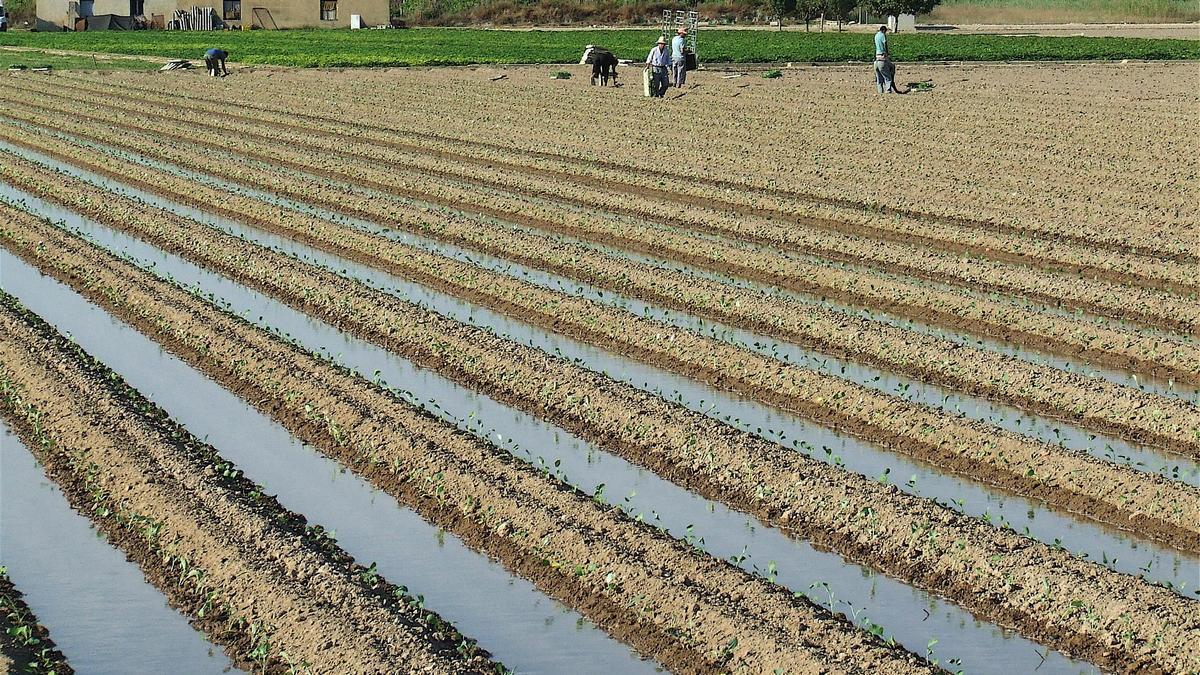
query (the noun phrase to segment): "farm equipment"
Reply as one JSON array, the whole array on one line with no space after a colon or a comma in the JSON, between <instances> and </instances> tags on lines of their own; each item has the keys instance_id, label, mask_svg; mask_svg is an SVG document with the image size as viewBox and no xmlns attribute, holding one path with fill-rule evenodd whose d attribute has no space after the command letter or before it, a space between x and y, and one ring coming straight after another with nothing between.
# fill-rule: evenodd
<instances>
[{"instance_id":1,"label":"farm equipment","mask_svg":"<svg viewBox=\"0 0 1200 675\"><path fill-rule=\"evenodd\" d=\"M698 66L697 36L698 22L698 12L693 10L663 10L663 15L659 25L660 29L660 34L669 40L676 34L679 29L683 29L687 31L684 50L687 70L695 70Z\"/></svg>"}]
</instances>

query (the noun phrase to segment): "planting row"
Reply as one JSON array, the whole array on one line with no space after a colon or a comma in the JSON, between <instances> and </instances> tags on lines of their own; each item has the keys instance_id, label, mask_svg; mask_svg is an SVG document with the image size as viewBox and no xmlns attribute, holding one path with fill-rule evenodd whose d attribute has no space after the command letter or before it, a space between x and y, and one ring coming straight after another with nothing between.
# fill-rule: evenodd
<instances>
[{"instance_id":1,"label":"planting row","mask_svg":"<svg viewBox=\"0 0 1200 675\"><path fill-rule=\"evenodd\" d=\"M1196 507L1195 488L1113 465L943 413L808 370L587 301L559 294L469 265L323 223L307 223L299 216L279 219L273 227L318 246L416 280L545 327L788 410L794 410L825 425L842 428L933 463L1087 515L1102 522L1130 526L1187 550L1195 550L1197 535L1189 511ZM52 188L56 174L15 158L2 172L10 183L67 205L120 229L139 227L154 242L169 249L178 246L178 236L164 237L160 211L147 210L102 191L74 185L71 190ZM172 218L180 232L197 229L198 224ZM194 232L188 238L215 237L207 232Z\"/></svg>"},{"instance_id":2,"label":"planting row","mask_svg":"<svg viewBox=\"0 0 1200 675\"><path fill-rule=\"evenodd\" d=\"M206 437L225 457L255 478L269 483L281 504L322 524L328 532L336 531L339 545L358 560L369 560L380 576L403 580L411 596L481 641L499 659L519 672L572 664L583 673L651 673L662 667L641 657L572 610L549 598L528 581L513 575L486 554L468 547L461 539L429 522L393 499L381 498L378 489L343 465L294 437L290 432L120 320L92 304L72 290L0 248L6 284L60 332L71 335L84 349L102 359L131 384L155 399L194 435ZM255 303L242 313L265 313L275 318L270 301ZM445 583L447 579L471 579L470 585ZM158 265L174 269L164 257ZM279 324L296 330L296 322Z\"/></svg>"},{"instance_id":3,"label":"planting row","mask_svg":"<svg viewBox=\"0 0 1200 675\"><path fill-rule=\"evenodd\" d=\"M505 256L615 292L753 329L767 336L813 347L838 356L848 356L923 380L1005 401L1053 418L1066 418L1090 430L1111 432L1140 442L1194 453L1198 415L1193 407L1043 367L1034 367L981 350L955 349L951 343L892 329L818 308L777 300L680 273L608 256L575 245L486 222L421 211L381 194L366 200L348 188L295 174L273 173L273 190L324 204L359 203L355 210L379 223ZM175 202L257 223L264 222L264 205L230 193L238 189L228 184L205 185L203 175L172 173L156 167L140 166L137 173L112 166L113 157L83 145L0 126L0 136L119 180L136 183ZM939 388L916 385L922 401L962 411L979 419L995 419L998 411L965 402ZM842 376L882 390L902 390L912 398L911 384L868 369L857 375L858 366L842 364ZM1008 415L1006 426L1050 440L1088 448L1089 439L1072 440L1069 424L1064 430L1048 425L1021 425L1020 415ZM1095 445L1107 445L1109 454L1135 456L1139 451L1112 440L1100 440ZM509 273L541 282L533 271L520 270ZM379 236L391 236L370 225L357 225ZM224 164L232 175L246 176L236 165ZM475 255L474 263L488 264Z\"/></svg>"},{"instance_id":4,"label":"planting row","mask_svg":"<svg viewBox=\"0 0 1200 675\"><path fill-rule=\"evenodd\" d=\"M45 626L39 623L38 618L24 601L22 593L13 585L5 567L0 566L0 669L7 673L20 672L71 674L75 672L58 649Z\"/></svg>"},{"instance_id":5,"label":"planting row","mask_svg":"<svg viewBox=\"0 0 1200 675\"><path fill-rule=\"evenodd\" d=\"M857 434L935 464L1085 514L1102 522L1130 526L1188 550L1195 549L1197 534L1188 511L1195 506L1194 488L1115 466L1049 445L962 419L744 350L633 316L626 312L550 291L466 264L321 222L315 224L279 211L277 219L262 219L273 228L318 246L440 289L544 327L610 349L808 417L828 426L851 429ZM0 170L10 183L78 210L120 229L138 228L154 242L169 249L179 246L178 235L163 237L162 212L144 208L100 190L76 185L70 189L50 187L59 182L56 174L14 157L14 161ZM198 224L172 217L178 232L198 229ZM188 238L217 237L207 232L189 232ZM116 205L126 206L118 215Z\"/></svg>"},{"instance_id":6,"label":"planting row","mask_svg":"<svg viewBox=\"0 0 1200 675\"><path fill-rule=\"evenodd\" d=\"M203 633L189 625L189 617L174 610L157 588L149 583L139 567L98 533L87 514L74 511L64 493L45 474L33 453L0 421L0 545L8 575L23 595L23 601L46 627L71 668L83 673L106 672L173 671L217 675L233 667L221 646L208 641ZM7 260L3 263L5 291L14 291L20 286L19 273ZM12 670L12 672L63 672L60 667L51 669Z\"/></svg>"},{"instance_id":7,"label":"planting row","mask_svg":"<svg viewBox=\"0 0 1200 675\"><path fill-rule=\"evenodd\" d=\"M1046 510L1033 502L1009 496L928 468L869 445L820 428L792 414L732 396L679 375L606 352L373 269L284 238L119 185L108 188L191 217L214 228L327 269L337 275L401 298L417 298L435 311L463 323L484 326L502 332L507 339L571 361L605 376L766 440L785 445L868 478L909 475L909 480L897 486L906 493L927 496L956 511L981 517L987 523L1020 530L1040 541L1066 547L1081 557L1102 561L1105 566L1146 578L1187 593L1198 563L1154 546L1146 547L1125 536L1115 535ZM13 194L45 217L58 218L138 257L147 264L181 275L189 264L177 259L167 260L143 250L146 245L24 193ZM239 315L274 317L270 326L285 325L294 335L312 332L303 320L289 319L280 307L265 301L237 306ZM534 425L502 429L499 438L537 438L535 445L561 448L568 431L539 430ZM196 267L186 282L207 288L222 287L225 299L246 293ZM480 419L483 411L447 405L446 397L438 396L443 405L438 410L453 413L455 424L465 419ZM435 391L448 385L423 374L421 388ZM311 343L310 349L340 341L335 334ZM417 375L396 372L392 381L412 381ZM591 493L598 483L616 484L611 475L583 489ZM375 368L368 363L360 366L360 373L369 374ZM514 416L498 412L492 419L513 420ZM632 506L643 500L625 497L626 504ZM482 430L468 424L464 429L477 433ZM601 429L598 436L603 443L608 435ZM663 514L662 504L649 507ZM89 181L96 176L75 174ZM363 352L361 344L350 353ZM641 494L644 486L632 486Z\"/></svg>"},{"instance_id":8,"label":"planting row","mask_svg":"<svg viewBox=\"0 0 1200 675\"><path fill-rule=\"evenodd\" d=\"M827 205L805 216L780 210L727 202L710 193L692 195L670 188L631 185L606 174L602 181L539 155L533 163L495 155L483 157L461 152L453 140L435 142L410 132L305 115L302 123L294 113L269 111L240 100L215 102L187 97L186 108L210 115L299 132L305 140L315 137L390 149L388 164L489 185L495 184L526 195L541 195L587 207L658 221L667 217L671 224L833 258L901 270L925 279L948 280L1083 307L1119 316L1130 309L1110 304L1104 296L1113 289L1076 277L1067 289L1054 276L1034 274L1026 277L1014 273L1033 262L1085 275L1188 292L1200 289L1200 266L1014 236L1003 245L977 242L979 232L944 233L953 226L923 223L914 217L891 216ZM145 90L114 89L103 83L89 82L81 87L65 87L86 96L102 91L119 100L140 104L150 102L168 109L181 105L180 98ZM944 247L952 253L975 252L1020 266L958 259L935 250ZM869 240L874 246L863 245L862 235L878 238ZM773 222L780 218L788 221L785 227ZM917 241L919 246L893 244ZM728 217L729 211L739 215L735 221Z\"/></svg>"},{"instance_id":9,"label":"planting row","mask_svg":"<svg viewBox=\"0 0 1200 675\"><path fill-rule=\"evenodd\" d=\"M777 274L763 256L758 252L735 251L730 253L747 264L734 266L722 257L702 257L699 261L690 245L681 245L674 257L795 288L825 293L874 306L955 326L961 323L973 330L1011 340L1026 340L1036 345L1095 361L1109 363L1145 374L1157 374L1182 380L1193 379L1198 370L1182 363L1194 360L1196 348L1189 344L1092 325L1088 321L1050 314L1042 315L1008 305L935 291L905 287L874 276L863 279L851 272L793 261L787 274ZM328 154L311 153L303 157L276 144L256 156L277 164L289 164L302 168L329 164ZM376 170L384 179L371 186L404 194L413 194L411 185L422 186L429 181L419 180L400 188L387 170ZM361 175L366 170L360 162L348 168L325 173L342 179L364 181ZM179 139L183 143L223 149L227 144L205 141L202 133ZM155 137L178 137L178 125L164 125L155 129ZM660 252L662 247L650 241L632 243L621 234L620 243ZM462 193L461 199L488 197L474 190ZM537 221L543 227L560 227L553 223ZM509 212L501 210L499 214L521 219ZM821 282L823 276L831 277L833 281ZM431 196L418 190L419 197ZM465 202L451 201L460 207Z\"/></svg>"},{"instance_id":10,"label":"planting row","mask_svg":"<svg viewBox=\"0 0 1200 675\"><path fill-rule=\"evenodd\" d=\"M514 463L507 454L456 432L387 392L287 345L48 226L28 221L11 231L13 248L151 335L198 368L276 418L294 434L344 462L386 491L452 532L472 534L470 540L575 606L581 605L607 627L676 670L695 671L742 664L756 670L778 667L803 672L830 665L859 669L896 668L913 672L924 669L910 657L878 642L798 598L653 531L587 495L563 489L563 485L535 468ZM775 627L801 627L800 639Z\"/></svg>"},{"instance_id":11,"label":"planting row","mask_svg":"<svg viewBox=\"0 0 1200 675\"><path fill-rule=\"evenodd\" d=\"M331 355L326 345L337 344L337 362L376 382L401 381L420 393L395 392L478 438L495 439L513 455L563 479L590 495L625 494L617 503L632 516L685 535L688 543L775 582L853 620L857 624L948 664L988 673L1000 657L1035 667L1039 650L1031 643L996 626L974 620L952 604L786 537L779 530L758 525L746 516L688 493L570 434L452 384L374 346L356 339L213 274L104 227L74 220L101 245L206 297L231 314L260 317L257 323L280 335L285 331L298 346ZM96 348L122 362L123 372L148 371L140 380L172 400L178 394L154 380L165 372L204 400L186 414L195 431L225 438L231 434L202 421L213 399L220 401L222 390L177 370L134 356L154 345L136 333L124 334L117 348L89 339ZM80 331L77 313L94 313L52 289L33 272L9 275L66 329ZM578 635L549 655L539 650L508 651L503 644L494 646L494 653L519 668L533 662L538 668L561 659L584 658L604 673L605 655L580 654ZM221 415L256 437L254 449L241 455L256 475L263 464L256 426L217 403ZM1159 579L1164 570L1178 590L1191 589L1188 574L1169 575L1180 564L1155 556L1140 573ZM488 625L461 623L486 646L493 621L510 622L502 613L508 604L480 597L472 600L505 608L488 611ZM329 473L298 466L289 479L263 472L273 486L312 483L303 477ZM1136 570L1111 557L1114 551L1133 560L1144 556L1145 548L1108 549L1110 563ZM1049 662L1045 669L1057 671L1068 664L1060 654L1043 652ZM345 547L347 523L336 516L325 520L336 526ZM1068 529L1060 533L1071 546L1087 534ZM435 578L462 577L454 567L443 565ZM10 255L3 261L9 271L28 267ZM374 528L394 532L396 528L372 518ZM1084 547L1100 560L1105 549ZM356 505L361 499L338 499L336 504ZM880 616L889 616L886 627L871 621ZM470 593L483 591L476 576ZM527 620L538 620L541 610L534 608ZM386 574L387 546L379 570ZM406 582L413 571L411 563L403 569ZM347 549L364 558L361 545ZM543 635L543 641L551 644L552 635ZM225 440L222 449L238 443Z\"/></svg>"},{"instance_id":12,"label":"planting row","mask_svg":"<svg viewBox=\"0 0 1200 675\"><path fill-rule=\"evenodd\" d=\"M254 267L261 269L277 269L277 262L273 262L265 263L265 268L260 268L258 263L254 263ZM310 288L311 293L313 288L323 288L327 286L330 281L325 281L324 283L320 283L316 286L305 285L306 288ZM959 540L955 545L967 545L963 540ZM1043 554L1035 555L1036 560L1040 560ZM404 319L398 319L396 327L402 323ZM233 256L233 258L240 258L243 256ZM205 246L205 250L209 250L209 246ZM222 258L227 256L221 255ZM408 316L406 315L400 315L403 316ZM378 305L378 299L377 302Z\"/></svg>"},{"instance_id":13,"label":"planting row","mask_svg":"<svg viewBox=\"0 0 1200 675\"><path fill-rule=\"evenodd\" d=\"M427 149L406 149L366 143L360 134L332 134L281 123L269 124L225 110L223 115L196 119L196 111L173 104L153 104L142 98L136 103L144 116L178 126L185 123L267 146L286 143L289 148L302 147L313 153L340 156L358 165L365 160L381 166L404 186L426 184L426 194L438 184L429 185L431 176L474 182L466 187L443 186L437 200L463 206L486 197L481 189L498 188L517 193L511 197L505 192L487 195L484 211L521 218L525 222L603 240L614 239L637 250L668 252L688 262L700 261L794 286L813 277L848 275L893 283L894 291L967 295L959 302L984 301L995 312L1004 312L1006 303L954 287L876 273L868 268L824 269L820 261L777 254L774 248L747 248L722 239L711 239L647 224L643 221L612 220L590 213L572 213L551 202L530 199L530 195L549 195L593 208L621 204L618 209L644 217L663 212L663 203L625 194L617 198L574 181L555 181L541 174L521 180L510 165L496 167L462 164L460 156L426 158ZM782 228L764 220L741 217L737 226L728 224L729 217L703 209L669 205L671 223L831 257L911 272L927 279L951 279L980 288L1023 294L1035 299L1139 321L1192 335L1196 316L1184 309L1189 302L1172 294L1030 270L1019 265L965 260L915 247L861 239L847 235L808 231L793 224ZM66 100L77 109L86 102L100 105L118 113L129 103L82 92ZM317 166L312 158L300 154L300 163Z\"/></svg>"},{"instance_id":14,"label":"planting row","mask_svg":"<svg viewBox=\"0 0 1200 675\"><path fill-rule=\"evenodd\" d=\"M490 670L493 666L447 624L414 604L398 589L356 563L317 527L286 511L231 465L63 336L5 294L0 297L2 331L0 386L5 419L43 464L77 510L86 513L111 542L139 564L146 576L216 642L224 644L242 667L284 669L291 667L331 670L347 667L384 670L403 664L406 668L453 672Z\"/></svg>"},{"instance_id":15,"label":"planting row","mask_svg":"<svg viewBox=\"0 0 1200 675\"><path fill-rule=\"evenodd\" d=\"M804 75L821 83L816 87L744 88L736 108L725 104L723 91L688 91L705 115L670 113L670 122L646 124L667 111L613 108L613 125L642 129L638 140L606 134L594 124L586 91L547 86L532 74L514 70L502 86L470 73L406 73L404 78L373 76L368 96L360 86L326 73L255 75L219 87L200 82L192 98L236 106L251 104L311 121L346 120L408 138L424 137L497 158L536 157L539 164L569 163L570 170L655 187L668 178L671 190L687 191L692 184L721 189L723 199L752 199L768 206L806 196L853 205L865 202L891 212L940 212L951 216L940 220L972 229L1034 234L1182 257L1195 263L1194 237L1168 223L1172 219L1197 217L1176 176L1190 161L1173 140L1179 136L1128 123L1132 119L1156 119L1156 128L1189 123L1181 112L1194 94L1178 87L1178 78L1156 68L1140 75L1138 92L1125 91L1118 104L1133 112L1117 114L1085 104L1077 89L1054 85L1077 80L1073 68L1041 70L1036 93L1025 84L1003 92L1003 103L981 107L978 97L995 97L995 90L937 96L936 108L907 104L880 116L862 114L860 96L830 97L827 92L852 86L844 72L816 71ZM865 180L876 168L857 166L875 152L864 152L863 138L889 138L909 126L939 143L910 145L901 153L890 153L888 181ZM146 91L162 91L146 77L88 78L93 86L111 87L115 81ZM545 105L557 111L553 128L529 123L533 111ZM780 116L797 109L807 110L811 123L802 126L777 124ZM649 158L648 144L673 148L669 169ZM370 113L386 100L404 101L386 121ZM448 116L445 94L471 115ZM1146 171L1148 157L1179 157L1180 163L1166 162ZM1054 156L1070 157L1072 172L1064 177ZM746 153L746 147L772 147L771 154ZM1157 97L1143 96L1147 85L1163 92ZM1122 79L1097 75L1109 83Z\"/></svg>"},{"instance_id":16,"label":"planting row","mask_svg":"<svg viewBox=\"0 0 1200 675\"><path fill-rule=\"evenodd\" d=\"M1148 471L1156 471L1172 478L1193 482L1198 478L1195 464L1176 457L1164 457L1146 449L1134 447L1112 438L1099 439L1069 425L1054 425L1025 417L1017 411L946 393L942 390L914 383L851 364L842 364L840 376L879 390L903 391L905 398L918 400L1027 434L1068 447L1089 449L1103 444L1104 450L1089 450L1092 454ZM237 212L249 222L262 221L253 211L238 210L247 200L211 192L202 182L205 178L192 176L194 180L178 185L186 194L175 198L195 202L211 210L209 203L221 202L223 206L215 210L225 213ZM812 356L788 346L760 344L757 336L721 329L727 342L734 336L744 345L754 341L756 350L766 355L801 363L834 373L837 366L815 361ZM408 237L407 243L423 243L434 247L436 252L507 273L528 280L537 278L538 273L527 270L508 270L502 261L482 259L462 252L448 251L442 247ZM109 183L108 189L154 203L164 208L189 211L189 215L211 224L214 217L162 199L155 194L134 190L122 184ZM635 302L628 310L639 311L695 331L705 327L691 325L689 321ZM36 161L50 163L94 184L107 184L102 177L57 163L37 154ZM247 235L236 221L227 221L216 224L224 229L242 232L243 236L257 237L252 233ZM543 286L565 285L567 281L549 276L535 280ZM616 296L592 289L589 295L609 302ZM142 176L147 179L158 168L148 168ZM588 366L612 374L612 367ZM348 264L344 259L330 264L344 268ZM319 257L323 254L309 250L304 255ZM119 177L130 172L117 170L110 173ZM160 192L166 186L161 182L156 182ZM501 320L492 319L490 325L497 326ZM670 374L660 373L655 377L662 379Z\"/></svg>"}]
</instances>

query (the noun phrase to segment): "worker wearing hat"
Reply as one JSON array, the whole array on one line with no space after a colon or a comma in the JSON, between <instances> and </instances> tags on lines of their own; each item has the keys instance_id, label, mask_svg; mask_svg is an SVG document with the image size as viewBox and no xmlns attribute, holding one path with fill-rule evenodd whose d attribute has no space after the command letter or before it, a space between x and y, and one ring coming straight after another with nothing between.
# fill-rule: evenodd
<instances>
[{"instance_id":1,"label":"worker wearing hat","mask_svg":"<svg viewBox=\"0 0 1200 675\"><path fill-rule=\"evenodd\" d=\"M671 42L671 53L673 80L676 87L682 87L686 79L686 58L685 53L687 30L686 28L679 28L676 35Z\"/></svg>"},{"instance_id":2,"label":"worker wearing hat","mask_svg":"<svg viewBox=\"0 0 1200 675\"><path fill-rule=\"evenodd\" d=\"M663 97L670 85L668 70L671 64L671 56L665 36L660 36L657 42L647 56L646 65L650 72L650 96L655 97Z\"/></svg>"}]
</instances>

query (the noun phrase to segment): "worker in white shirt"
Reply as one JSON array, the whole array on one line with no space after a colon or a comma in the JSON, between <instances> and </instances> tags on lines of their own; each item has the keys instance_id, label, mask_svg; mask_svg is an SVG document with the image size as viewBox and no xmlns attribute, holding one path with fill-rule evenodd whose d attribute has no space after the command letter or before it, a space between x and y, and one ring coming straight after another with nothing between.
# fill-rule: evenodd
<instances>
[{"instance_id":1,"label":"worker in white shirt","mask_svg":"<svg viewBox=\"0 0 1200 675\"><path fill-rule=\"evenodd\" d=\"M652 97L663 97L670 85L668 69L671 64L671 55L665 37L660 37L647 56L646 65L650 72L650 93Z\"/></svg>"},{"instance_id":2,"label":"worker in white shirt","mask_svg":"<svg viewBox=\"0 0 1200 675\"><path fill-rule=\"evenodd\" d=\"M685 53L687 28L680 28L671 42L671 59L674 83L676 87L681 87L685 84L686 76L686 58Z\"/></svg>"}]
</instances>

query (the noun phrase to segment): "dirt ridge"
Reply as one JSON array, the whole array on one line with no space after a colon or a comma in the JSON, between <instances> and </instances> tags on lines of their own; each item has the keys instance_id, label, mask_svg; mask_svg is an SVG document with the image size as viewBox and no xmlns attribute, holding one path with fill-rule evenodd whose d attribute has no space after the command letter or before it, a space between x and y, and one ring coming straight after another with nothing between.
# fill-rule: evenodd
<instances>
[{"instance_id":1,"label":"dirt ridge","mask_svg":"<svg viewBox=\"0 0 1200 675\"><path fill-rule=\"evenodd\" d=\"M1200 551L1200 504L1195 488L1154 475L1146 474L969 420L955 418L914 403L660 324L639 328L646 320L608 307L545 290L470 265L417 252L352 231L337 229L336 234L309 236L314 244L370 262L377 267L541 326L796 413L828 427L846 431L966 477L1043 501L1065 510L1154 538L1185 551ZM221 270L229 263L206 251L223 249L221 242L244 248L258 248L181 217L79 184L68 190L53 187L57 174L16 158L0 171L15 185L125 231L136 231L159 246ZM288 296L287 288L267 287L259 280L260 289L277 298ZM206 241L198 252L189 241ZM276 254L280 265L287 265L287 257Z\"/></svg>"},{"instance_id":2,"label":"dirt ridge","mask_svg":"<svg viewBox=\"0 0 1200 675\"><path fill-rule=\"evenodd\" d=\"M862 630L769 583L693 549L582 494L493 447L482 444L360 378L341 371L85 243L48 225L25 222L19 227L38 227L42 250L15 245L11 229L6 245L151 337L288 428L294 435L340 461L434 522L494 556L551 594L678 672L705 672L724 667L769 670L774 663L791 672L875 672L879 667L914 673L932 671L911 654L885 645Z\"/></svg>"},{"instance_id":3,"label":"dirt ridge","mask_svg":"<svg viewBox=\"0 0 1200 675\"><path fill-rule=\"evenodd\" d=\"M825 545L940 593L946 593L988 618L998 617L1064 649L1108 662L1113 653L1096 655L1098 644L1079 639L1080 626L1062 624L1064 611L1037 594L1043 580L1055 589L1080 589L1103 583L1096 596L1061 598L1095 608L1102 598L1127 597L1117 605L1119 613L1153 593L1156 605L1187 607L1189 602L1173 595L1036 543L878 485L741 434L694 414L684 417L694 429L671 437L661 426L680 416L679 410L649 395L624 396L620 385L603 384L600 375L572 383L578 372L519 352L476 363L468 370L477 389L488 372L501 382L535 381L516 366L533 357L527 368L541 374L535 382L554 382L552 396L539 384L526 392L500 397L521 407L558 409L568 414L554 416L571 429L592 430L584 436L618 439L606 443L613 451L682 483L751 512L786 531ZM400 302L384 297L366 297L357 304L356 315L376 319L379 328L353 328L364 323L349 314L328 315L328 320L360 334L378 330L374 341L395 350L398 329L411 319L395 322L386 315ZM299 284L305 300L290 303L320 317L326 294L331 305L345 308L347 281L314 271L315 281ZM292 285L300 281L283 260L273 256L217 253L220 258L244 260L255 269L272 271ZM653 410L659 422L657 428L631 427L625 420L639 408ZM944 545L962 546L964 559L946 558L937 544L940 533ZM503 341L474 334L461 336L470 344L482 343L485 348ZM437 352L450 355L460 350L444 337L437 340ZM878 513L887 525L880 529L871 520ZM1080 618L1077 610L1067 609L1067 621ZM961 565L978 570L964 578ZM881 562L881 547L892 552ZM731 468L714 472L713 465Z\"/></svg>"},{"instance_id":4,"label":"dirt ridge","mask_svg":"<svg viewBox=\"0 0 1200 675\"><path fill-rule=\"evenodd\" d=\"M40 623L36 615L26 603L20 590L15 587L4 568L0 565L0 670L13 673L24 672L51 672L61 675L73 675L75 671L54 642L48 628Z\"/></svg>"},{"instance_id":5,"label":"dirt ridge","mask_svg":"<svg viewBox=\"0 0 1200 675\"><path fill-rule=\"evenodd\" d=\"M1078 375L895 328L819 308L770 299L726 285L599 254L586 249L475 221L461 222L416 210L398 211L394 203L354 202L352 193L323 188L318 181L291 181L285 176L273 174L257 187L375 222L477 250L599 286L615 292L744 327L780 339L993 400L1002 401L1053 419L1068 419L1082 427L1200 458L1200 411L1191 405L1100 380L1085 380ZM280 228L253 210L254 199L224 193L151 167L140 167L137 175L114 168L101 152L0 126L1 139L192 207L273 230ZM254 182L236 166L225 165L225 176ZM199 159L185 168L202 170Z\"/></svg>"},{"instance_id":6,"label":"dirt ridge","mask_svg":"<svg viewBox=\"0 0 1200 675\"><path fill-rule=\"evenodd\" d=\"M855 276L823 268L812 268L811 274L797 272L783 275L763 268L764 263L750 258L736 263L690 252L686 247L674 246L667 258L806 293L814 293L852 304L861 304L921 321L942 325L1103 365L1186 382L1197 382L1199 368L1193 366L1196 349L1189 345L1118 331L1061 316L1032 316L1020 309L932 291L907 289L876 278L866 287ZM575 228L539 218L532 218L478 203L478 193L470 202L440 200L447 206L509 220L548 231L589 238L598 242L663 257L662 242L596 232L582 233ZM323 168L327 158L316 159L307 164L280 158L285 143L275 146L274 154L263 154L241 148L238 152L259 160L339 180L347 180L396 195L440 202L438 196L385 182L364 180L362 164L351 170ZM228 152L230 147L195 137L180 136L176 127L154 129L160 136L177 138L183 142ZM72 116L144 133L145 128L73 111ZM155 149L143 146L138 150L154 156ZM75 135L89 137L86 131L76 129ZM21 102L38 110L39 105ZM112 142L107 138L99 137L100 142Z\"/></svg>"},{"instance_id":7,"label":"dirt ridge","mask_svg":"<svg viewBox=\"0 0 1200 675\"><path fill-rule=\"evenodd\" d=\"M701 176L673 175L674 180L691 180L714 187L735 191L754 191L770 196L786 193L799 199L868 212L877 212L971 228L985 232L1001 232L1025 237L1030 236L1120 252L1130 251L1137 254L1190 263L1200 263L1200 256L1160 249L1144 245L1124 245L1088 237L1084 233L1068 231L1047 232L1011 226L1000 222L951 216L876 204L869 204L790 191L765 189L750 184ZM339 122L353 128L392 134L403 133L436 142L454 143L511 154L522 154L544 160L570 163L580 169L598 165L625 174L637 174L641 168L619 162L571 157L561 153L520 148L516 146L407 129L402 130L365 121L339 118ZM218 92L211 92L221 97L221 103L258 111L292 116L326 124L331 118L296 110L282 110L267 106L255 106L240 98L231 99ZM115 84L109 79L103 83L111 87L120 87L144 93L158 92L125 84ZM181 92L178 98L198 102L207 102L207 100ZM664 198L674 194L669 191L657 190ZM644 189L644 186L630 184L628 188ZM96 79L88 79L88 84L97 85ZM741 208L738 204L730 203L731 208Z\"/></svg>"},{"instance_id":8,"label":"dirt ridge","mask_svg":"<svg viewBox=\"0 0 1200 675\"><path fill-rule=\"evenodd\" d=\"M759 223L758 233L728 225L723 217L688 221L688 227L725 238L731 236L837 260L899 269L924 281L950 278L960 284L955 293L972 293L961 284L1061 305L1168 330L1200 336L1200 317L1189 311L1185 299L1160 291L1138 290L1077 277L1068 279L1022 267L1005 270L1004 264L981 261L963 261L953 256L934 254L923 249L895 250L898 245L881 242L846 243L844 235L827 235L804 246L793 228L780 228L768 222ZM242 139L256 138L264 142L273 137L256 130L265 126L280 130L294 147L340 156L349 161L370 161L394 168L402 159L393 155L381 156L365 143L402 148L419 159L430 154L456 163L466 162L477 166L450 170L421 165L421 173L473 183L477 187L502 189L513 194L565 201L563 189L551 190L535 181L564 180L586 193L591 187L576 177L548 176L545 168L516 165L495 159L477 160L446 151L415 147L383 139L366 139L346 134L243 116L227 110L206 122L195 119L195 111L176 102L156 104L160 111L149 110L150 101L91 91L80 93L92 104L121 109L119 105L96 101L107 96L139 104L141 116L178 122L183 121ZM708 267L737 257L727 245L714 252L692 253ZM620 239L626 246L663 247L661 233L632 238L627 231ZM513 172L533 175L535 182L524 187L512 185ZM706 240L688 239L686 245L671 250L704 251ZM557 228L557 218L533 218L539 228ZM810 278L811 273L774 273L791 281ZM592 208L603 208L580 197L573 202ZM493 163L504 168L485 180L483 174L494 169ZM589 229L576 226L576 232L594 236ZM77 97L73 101L77 106L86 99ZM55 97L59 94L42 91L43 95ZM848 246L858 250L842 252Z\"/></svg>"},{"instance_id":9,"label":"dirt ridge","mask_svg":"<svg viewBox=\"0 0 1200 675\"><path fill-rule=\"evenodd\" d=\"M2 412L77 510L91 519L110 541L138 564L148 579L241 667L283 672L303 663L316 670L412 668L443 672L490 672L495 667L444 621L404 600L398 588L381 579L366 580L365 569L299 514L286 511L208 446L200 442L113 373L5 293L0 299Z\"/></svg>"}]
</instances>

